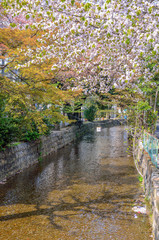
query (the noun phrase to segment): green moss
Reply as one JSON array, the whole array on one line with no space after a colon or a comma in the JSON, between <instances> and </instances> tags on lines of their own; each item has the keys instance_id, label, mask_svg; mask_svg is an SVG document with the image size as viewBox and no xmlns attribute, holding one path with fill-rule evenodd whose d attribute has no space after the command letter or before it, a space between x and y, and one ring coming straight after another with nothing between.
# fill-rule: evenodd
<instances>
[{"instance_id":1,"label":"green moss","mask_svg":"<svg viewBox=\"0 0 159 240\"><path fill-rule=\"evenodd\" d=\"M7 147L12 147L17 146L22 143L20 142L15 142L7 144Z\"/></svg>"},{"instance_id":2,"label":"green moss","mask_svg":"<svg viewBox=\"0 0 159 240\"><path fill-rule=\"evenodd\" d=\"M41 162L42 162L43 159L41 155L39 158L38 156L38 161Z\"/></svg>"},{"instance_id":3,"label":"green moss","mask_svg":"<svg viewBox=\"0 0 159 240\"><path fill-rule=\"evenodd\" d=\"M143 177L139 175L138 178L139 182L142 183L143 181Z\"/></svg>"}]
</instances>

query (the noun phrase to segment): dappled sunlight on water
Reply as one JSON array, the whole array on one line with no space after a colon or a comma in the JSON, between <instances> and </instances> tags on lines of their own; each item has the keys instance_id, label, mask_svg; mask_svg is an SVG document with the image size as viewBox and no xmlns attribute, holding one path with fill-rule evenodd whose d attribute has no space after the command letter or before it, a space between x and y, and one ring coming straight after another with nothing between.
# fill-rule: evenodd
<instances>
[{"instance_id":1,"label":"dappled sunlight on water","mask_svg":"<svg viewBox=\"0 0 159 240\"><path fill-rule=\"evenodd\" d=\"M132 208L135 200L142 194L142 190L137 179L137 175L132 158L127 157L126 151L127 145L126 141L127 137L123 127L103 128L101 133L92 132L86 136L78 143L68 146L51 156L44 162L40 165L31 168L23 173L18 175L5 185L1 187L0 214L0 222L1 232L0 239L5 240L16 239L23 240L56 239L66 240L82 239L95 240L99 239L104 240L110 239L117 240L150 240L151 231L147 215L138 214L136 219Z\"/></svg>"}]
</instances>

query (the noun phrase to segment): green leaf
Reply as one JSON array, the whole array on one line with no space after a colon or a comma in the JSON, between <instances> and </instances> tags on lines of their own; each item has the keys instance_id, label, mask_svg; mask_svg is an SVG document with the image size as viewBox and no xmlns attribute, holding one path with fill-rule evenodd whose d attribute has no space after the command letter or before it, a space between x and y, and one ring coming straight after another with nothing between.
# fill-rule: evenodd
<instances>
[{"instance_id":1,"label":"green leaf","mask_svg":"<svg viewBox=\"0 0 159 240\"><path fill-rule=\"evenodd\" d=\"M90 3L86 3L84 6L84 10L87 11L91 8L91 4Z\"/></svg>"},{"instance_id":2,"label":"green leaf","mask_svg":"<svg viewBox=\"0 0 159 240\"><path fill-rule=\"evenodd\" d=\"M73 6L75 2L75 0L71 0L71 5Z\"/></svg>"},{"instance_id":3,"label":"green leaf","mask_svg":"<svg viewBox=\"0 0 159 240\"><path fill-rule=\"evenodd\" d=\"M136 12L137 14L138 17L141 13L141 10L139 10Z\"/></svg>"},{"instance_id":4,"label":"green leaf","mask_svg":"<svg viewBox=\"0 0 159 240\"><path fill-rule=\"evenodd\" d=\"M152 8L151 6L148 10L150 14L152 12Z\"/></svg>"},{"instance_id":5,"label":"green leaf","mask_svg":"<svg viewBox=\"0 0 159 240\"><path fill-rule=\"evenodd\" d=\"M26 19L29 19L30 17L28 13L26 16Z\"/></svg>"},{"instance_id":6,"label":"green leaf","mask_svg":"<svg viewBox=\"0 0 159 240\"><path fill-rule=\"evenodd\" d=\"M16 28L16 24L14 23L10 23L10 26L14 28L15 26Z\"/></svg>"},{"instance_id":7,"label":"green leaf","mask_svg":"<svg viewBox=\"0 0 159 240\"><path fill-rule=\"evenodd\" d=\"M130 43L130 39L128 37L125 42L127 45Z\"/></svg>"}]
</instances>

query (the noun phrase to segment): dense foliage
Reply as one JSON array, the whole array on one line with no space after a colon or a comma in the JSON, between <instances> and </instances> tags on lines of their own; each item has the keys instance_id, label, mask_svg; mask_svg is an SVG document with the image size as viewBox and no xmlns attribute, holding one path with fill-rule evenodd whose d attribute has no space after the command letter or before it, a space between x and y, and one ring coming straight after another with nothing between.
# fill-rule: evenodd
<instances>
[{"instance_id":1,"label":"dense foliage","mask_svg":"<svg viewBox=\"0 0 159 240\"><path fill-rule=\"evenodd\" d=\"M85 108L84 112L84 116L87 120L92 122L93 121L94 121L97 110L96 106L94 105L90 105L89 107Z\"/></svg>"}]
</instances>

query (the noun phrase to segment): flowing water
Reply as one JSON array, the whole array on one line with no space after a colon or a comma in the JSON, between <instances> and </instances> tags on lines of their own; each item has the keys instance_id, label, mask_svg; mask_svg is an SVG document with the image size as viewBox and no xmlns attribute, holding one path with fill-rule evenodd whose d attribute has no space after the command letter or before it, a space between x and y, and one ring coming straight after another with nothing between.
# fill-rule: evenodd
<instances>
[{"instance_id":1,"label":"flowing water","mask_svg":"<svg viewBox=\"0 0 159 240\"><path fill-rule=\"evenodd\" d=\"M142 189L137 178L137 173L132 158L127 156L127 135L123 127L113 127L111 128L102 128L101 132L97 132L93 130L80 141L66 147L49 157L46 161L34 166L13 178L6 184L0 187L0 240L52 240L56 239L67 240L110 240L150 240L151 231L148 216L132 212L132 207L135 201L141 197L142 193Z\"/></svg>"}]
</instances>

